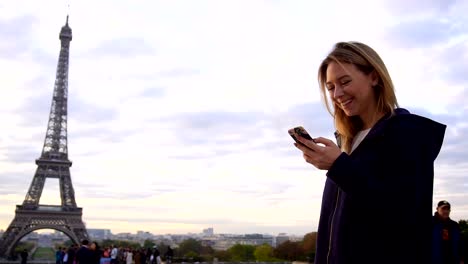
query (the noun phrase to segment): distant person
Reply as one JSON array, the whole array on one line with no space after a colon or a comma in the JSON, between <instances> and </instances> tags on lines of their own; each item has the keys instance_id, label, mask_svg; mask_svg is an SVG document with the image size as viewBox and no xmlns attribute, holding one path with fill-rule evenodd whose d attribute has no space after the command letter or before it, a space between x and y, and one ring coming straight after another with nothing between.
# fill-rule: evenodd
<instances>
[{"instance_id":1,"label":"distant person","mask_svg":"<svg viewBox=\"0 0 468 264\"><path fill-rule=\"evenodd\" d=\"M126 252L123 247L120 247L118 251L118 255L117 260L119 264L123 264L126 263Z\"/></svg>"},{"instance_id":2,"label":"distant person","mask_svg":"<svg viewBox=\"0 0 468 264\"><path fill-rule=\"evenodd\" d=\"M21 253L20 255L21 259L21 264L26 264L28 259L28 254L29 256L27 249L24 249Z\"/></svg>"},{"instance_id":3,"label":"distant person","mask_svg":"<svg viewBox=\"0 0 468 264\"><path fill-rule=\"evenodd\" d=\"M374 264L395 263L401 264L430 263L431 253L431 227L434 162L442 146L446 126L429 119L412 114L398 105L391 77L382 59L371 47L359 42L339 42L321 63L318 72L318 79L323 98L334 120L337 144L331 140L321 137L310 140L298 136L299 142L294 145L302 151L304 160L320 170L326 170L327 177L323 194L315 259L315 264L370 263ZM320 117L309 116L312 123L321 121ZM421 68L413 71L420 72Z\"/></svg>"},{"instance_id":4,"label":"distant person","mask_svg":"<svg viewBox=\"0 0 468 264\"><path fill-rule=\"evenodd\" d=\"M161 258L160 256L161 254L157 246L154 246L153 255L153 259L152 263L155 264L161 264Z\"/></svg>"},{"instance_id":5,"label":"distant person","mask_svg":"<svg viewBox=\"0 0 468 264\"><path fill-rule=\"evenodd\" d=\"M153 262L153 253L151 248L149 246L146 251L146 256L148 264L152 264Z\"/></svg>"},{"instance_id":6,"label":"distant person","mask_svg":"<svg viewBox=\"0 0 468 264\"><path fill-rule=\"evenodd\" d=\"M68 264L69 260L68 250L67 252L65 247L63 250L64 254L63 258L62 259L62 263L64 264Z\"/></svg>"},{"instance_id":7,"label":"distant person","mask_svg":"<svg viewBox=\"0 0 468 264\"><path fill-rule=\"evenodd\" d=\"M141 263L143 264L147 264L148 259L147 256L146 252L144 248L141 248L140 253Z\"/></svg>"},{"instance_id":8,"label":"distant person","mask_svg":"<svg viewBox=\"0 0 468 264\"><path fill-rule=\"evenodd\" d=\"M112 245L111 248L112 248L110 256L111 258L111 264L117 264L118 251L119 251L117 247L114 245Z\"/></svg>"},{"instance_id":9,"label":"distant person","mask_svg":"<svg viewBox=\"0 0 468 264\"><path fill-rule=\"evenodd\" d=\"M106 247L106 248L103 249L105 250L102 250L102 257L106 258L110 258L110 249Z\"/></svg>"},{"instance_id":10,"label":"distant person","mask_svg":"<svg viewBox=\"0 0 468 264\"><path fill-rule=\"evenodd\" d=\"M55 253L56 264L62 264L63 262L63 257L62 252L63 252L61 247L59 247L57 251Z\"/></svg>"},{"instance_id":11,"label":"distant person","mask_svg":"<svg viewBox=\"0 0 468 264\"><path fill-rule=\"evenodd\" d=\"M103 256L103 250L101 250L98 243L96 242L92 242L89 248L91 251L91 255L92 263L89 264L100 264L101 257Z\"/></svg>"},{"instance_id":12,"label":"distant person","mask_svg":"<svg viewBox=\"0 0 468 264\"><path fill-rule=\"evenodd\" d=\"M82 245L81 246L76 253L75 260L76 258L76 264L92 264L94 259L93 254L89 247L89 241L85 239L85 240L82 241Z\"/></svg>"},{"instance_id":13,"label":"distant person","mask_svg":"<svg viewBox=\"0 0 468 264\"><path fill-rule=\"evenodd\" d=\"M141 259L141 254L140 250L135 250L134 253L134 264L142 264Z\"/></svg>"},{"instance_id":14,"label":"distant person","mask_svg":"<svg viewBox=\"0 0 468 264\"><path fill-rule=\"evenodd\" d=\"M172 261L174 254L173 250L169 245L165 254L166 264L171 264L172 262Z\"/></svg>"},{"instance_id":15,"label":"distant person","mask_svg":"<svg viewBox=\"0 0 468 264\"><path fill-rule=\"evenodd\" d=\"M126 264L132 264L133 260L133 253L131 249L128 249L126 255Z\"/></svg>"},{"instance_id":16,"label":"distant person","mask_svg":"<svg viewBox=\"0 0 468 264\"><path fill-rule=\"evenodd\" d=\"M76 248L78 246L75 244L70 247L69 248L67 252L67 263L72 264L74 264L76 252Z\"/></svg>"},{"instance_id":17,"label":"distant person","mask_svg":"<svg viewBox=\"0 0 468 264\"><path fill-rule=\"evenodd\" d=\"M65 263L65 257L66 255L68 259L67 252L67 251L65 247L63 247L61 251L61 262L62 264Z\"/></svg>"},{"instance_id":18,"label":"distant person","mask_svg":"<svg viewBox=\"0 0 468 264\"><path fill-rule=\"evenodd\" d=\"M433 231L432 264L457 264L464 263L461 254L462 250L461 239L461 232L458 223L450 219L451 206L448 201L442 200L437 205L436 211L433 217Z\"/></svg>"}]
</instances>

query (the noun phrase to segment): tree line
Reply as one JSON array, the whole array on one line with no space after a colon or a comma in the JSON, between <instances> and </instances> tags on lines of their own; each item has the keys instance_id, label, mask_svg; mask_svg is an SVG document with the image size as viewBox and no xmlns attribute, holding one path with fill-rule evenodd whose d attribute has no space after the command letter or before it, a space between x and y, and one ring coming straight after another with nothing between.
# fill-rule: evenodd
<instances>
[{"instance_id":1,"label":"tree line","mask_svg":"<svg viewBox=\"0 0 468 264\"><path fill-rule=\"evenodd\" d=\"M315 253L315 249L317 233L313 232L305 235L302 241L295 242L287 241L279 245L275 248L268 244L259 245L259 246L237 244L226 250L216 250L209 246L204 246L201 241L194 239L188 239L180 243L178 247L174 249L174 257L173 262L195 262L212 261L216 259L223 262L238 262L257 261L264 262L287 261L306 261L313 260ZM138 242L111 240L103 240L100 245L105 248L114 245L118 247L138 249L141 248L152 248L157 245L163 257L168 246L162 243L156 244L151 240L145 240L142 246Z\"/></svg>"}]
</instances>

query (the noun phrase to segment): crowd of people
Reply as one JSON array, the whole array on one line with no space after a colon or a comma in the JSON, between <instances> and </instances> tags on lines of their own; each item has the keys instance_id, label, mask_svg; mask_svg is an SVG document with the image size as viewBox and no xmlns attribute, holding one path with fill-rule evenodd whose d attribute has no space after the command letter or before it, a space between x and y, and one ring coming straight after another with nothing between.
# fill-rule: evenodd
<instances>
[{"instance_id":1,"label":"crowd of people","mask_svg":"<svg viewBox=\"0 0 468 264\"><path fill-rule=\"evenodd\" d=\"M75 245L68 248L59 248L56 252L56 264L134 264L162 264L162 256L157 246L152 247L154 248L140 249L126 248L114 246L103 248L102 249L96 241L91 243L87 240L83 240L81 246ZM171 264L174 253L171 247L169 245L163 257L166 264Z\"/></svg>"}]
</instances>

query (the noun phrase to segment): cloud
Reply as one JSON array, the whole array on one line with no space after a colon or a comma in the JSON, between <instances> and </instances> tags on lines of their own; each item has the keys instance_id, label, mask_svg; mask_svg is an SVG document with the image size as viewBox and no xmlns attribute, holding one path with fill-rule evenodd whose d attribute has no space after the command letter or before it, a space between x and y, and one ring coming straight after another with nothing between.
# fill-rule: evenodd
<instances>
[{"instance_id":1,"label":"cloud","mask_svg":"<svg viewBox=\"0 0 468 264\"><path fill-rule=\"evenodd\" d=\"M22 106L17 110L22 118L22 125L35 126L42 125L46 127L50 111L53 91L54 87L53 84L49 84L50 88L49 91L43 87L41 92L33 95L27 98ZM99 106L94 104L91 104L75 95L73 96L69 96L68 101L68 114L69 118L80 122L91 123L97 123L110 121L116 118L118 110ZM39 81L36 85L42 85Z\"/></svg>"},{"instance_id":2,"label":"cloud","mask_svg":"<svg viewBox=\"0 0 468 264\"><path fill-rule=\"evenodd\" d=\"M21 55L23 55L31 49L32 33L34 24L37 23L37 18L32 15L24 15L26 16L15 17L9 20L5 19L0 19L0 39L2 40L0 44L0 56L3 58L13 59Z\"/></svg>"},{"instance_id":3,"label":"cloud","mask_svg":"<svg viewBox=\"0 0 468 264\"><path fill-rule=\"evenodd\" d=\"M402 48L418 48L431 47L437 44L444 43L455 34L463 33L458 29L453 27L453 24L447 21L421 19L423 20L411 21L404 21L395 26L386 33L390 36L397 36L397 38L392 38L392 42Z\"/></svg>"},{"instance_id":4,"label":"cloud","mask_svg":"<svg viewBox=\"0 0 468 264\"><path fill-rule=\"evenodd\" d=\"M242 152L268 151L282 155L289 156L297 150L292 145L292 140L286 131L291 127L302 125L315 137L333 135L332 118L321 103L309 103L294 106L286 111L274 113L254 112L232 112L218 111L191 113L182 113L158 120L166 123L174 132L181 146L193 148L199 146L204 148L205 152L201 152L186 150L180 154L169 156L175 159L206 159L225 156Z\"/></svg>"},{"instance_id":5,"label":"cloud","mask_svg":"<svg viewBox=\"0 0 468 264\"><path fill-rule=\"evenodd\" d=\"M139 99L141 97L146 98L159 98L164 97L164 96L166 93L166 89L161 87L149 87L151 88L147 88L141 92L138 96Z\"/></svg>"},{"instance_id":6,"label":"cloud","mask_svg":"<svg viewBox=\"0 0 468 264\"><path fill-rule=\"evenodd\" d=\"M161 217L140 217L136 218L128 217L112 217L106 216L108 217L102 218L87 217L89 220L110 221L124 222L137 223L149 223L153 224L161 223L184 224L206 225L219 224L234 224L232 223L240 224L244 224L249 222L243 222L235 221L231 219L216 218L198 219L180 219Z\"/></svg>"},{"instance_id":7,"label":"cloud","mask_svg":"<svg viewBox=\"0 0 468 264\"><path fill-rule=\"evenodd\" d=\"M450 85L459 85L463 86L468 91L468 48L467 39L463 39L453 44L448 46L444 49L440 53L437 57L436 65L437 64L439 65L440 73L447 80ZM468 34L468 27L464 33L464 34Z\"/></svg>"},{"instance_id":8,"label":"cloud","mask_svg":"<svg viewBox=\"0 0 468 264\"><path fill-rule=\"evenodd\" d=\"M410 15L414 15L419 13L428 12L438 12L443 13L448 11L461 1L453 0L415 0L411 1L399 0L388 0L384 2L388 8L395 14L399 16L406 15L406 14Z\"/></svg>"},{"instance_id":9,"label":"cloud","mask_svg":"<svg viewBox=\"0 0 468 264\"><path fill-rule=\"evenodd\" d=\"M403 11L397 12L400 19L386 31L385 35L394 50L395 47L402 52L402 57L410 66L405 70L412 73L407 76L412 78L411 83L406 84L421 101L427 102L427 106L422 105L418 107L436 109L441 105L445 105L445 110L455 113L464 108L460 98L465 95L468 88L468 47L467 43L468 39L468 21L465 14L468 10L468 4L462 1L428 1L423 4L419 1L412 2L409 6L398 1L391 1L391 5L403 7L410 9L407 17ZM432 93L438 95L438 101L433 102L427 95ZM413 55L413 61L406 60ZM411 5L417 7L413 11Z\"/></svg>"},{"instance_id":10,"label":"cloud","mask_svg":"<svg viewBox=\"0 0 468 264\"><path fill-rule=\"evenodd\" d=\"M26 194L28 190L30 182L31 182L34 175L34 170L29 171L27 170L20 171L16 169L14 170L4 171L0 173L0 178L2 182L0 186L0 195L13 195L11 194L21 195L21 196ZM23 201L15 201L19 203ZM34 161L30 161L31 163Z\"/></svg>"},{"instance_id":11,"label":"cloud","mask_svg":"<svg viewBox=\"0 0 468 264\"><path fill-rule=\"evenodd\" d=\"M209 112L183 113L159 119L162 122L166 123L171 126L181 144L190 146L207 144L220 145L230 143L240 143L244 140L253 140L256 131L261 121L265 120L265 115L258 112L238 112L213 111ZM249 139L249 133L253 138Z\"/></svg>"},{"instance_id":12,"label":"cloud","mask_svg":"<svg viewBox=\"0 0 468 264\"><path fill-rule=\"evenodd\" d=\"M74 184L80 187L81 198L110 199L120 199L124 198L129 204L119 204L115 205L117 209L120 208L125 208L130 209L135 207L134 203L138 203L139 201L166 194L177 193L183 194L184 190L188 190L190 186L182 184L161 186L159 182L157 186L156 184L151 184L147 181L141 183L140 187L136 189L132 188L122 189L109 187L107 182L100 183L102 184L85 182L80 180Z\"/></svg>"},{"instance_id":13,"label":"cloud","mask_svg":"<svg viewBox=\"0 0 468 264\"><path fill-rule=\"evenodd\" d=\"M5 149L5 153L7 157L6 161L17 163L15 164L23 163L34 162L35 159L39 158L41 154L41 150L40 146L37 146L36 150L29 145L22 145L18 144L14 146L10 146Z\"/></svg>"},{"instance_id":14,"label":"cloud","mask_svg":"<svg viewBox=\"0 0 468 264\"><path fill-rule=\"evenodd\" d=\"M200 74L200 71L196 69L184 68L173 68L175 69L165 70L161 72L160 71L160 75L164 77L171 77L175 78L180 77L194 75Z\"/></svg>"},{"instance_id":15,"label":"cloud","mask_svg":"<svg viewBox=\"0 0 468 264\"><path fill-rule=\"evenodd\" d=\"M117 106L114 108L104 107L97 105L89 103L86 101L75 96L70 98L69 107L69 113L73 119L82 122L92 122L96 123L110 121L116 118L118 113Z\"/></svg>"},{"instance_id":16,"label":"cloud","mask_svg":"<svg viewBox=\"0 0 468 264\"><path fill-rule=\"evenodd\" d=\"M121 37L116 39L106 40L101 42L96 45L96 47L90 50L83 55L91 57L94 59L99 59L107 56L112 57L127 57L146 56L155 55L155 49L151 45L147 43L144 38L134 37Z\"/></svg>"}]
</instances>

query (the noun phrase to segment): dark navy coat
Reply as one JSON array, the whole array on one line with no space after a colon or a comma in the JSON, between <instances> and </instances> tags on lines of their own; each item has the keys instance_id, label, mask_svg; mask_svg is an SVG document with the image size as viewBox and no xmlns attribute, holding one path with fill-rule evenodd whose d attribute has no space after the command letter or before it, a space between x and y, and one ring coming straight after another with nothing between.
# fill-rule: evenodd
<instances>
[{"instance_id":1,"label":"dark navy coat","mask_svg":"<svg viewBox=\"0 0 468 264\"><path fill-rule=\"evenodd\" d=\"M390 263L394 264L415 263L430 263L431 251L433 178L434 174L433 164L441 148L446 126L426 118L411 114L406 109L396 109L394 116L386 116L377 122L362 142L350 155L342 153L327 172L327 178L323 195L319 226L315 264L336 263Z\"/></svg>"}]
</instances>

